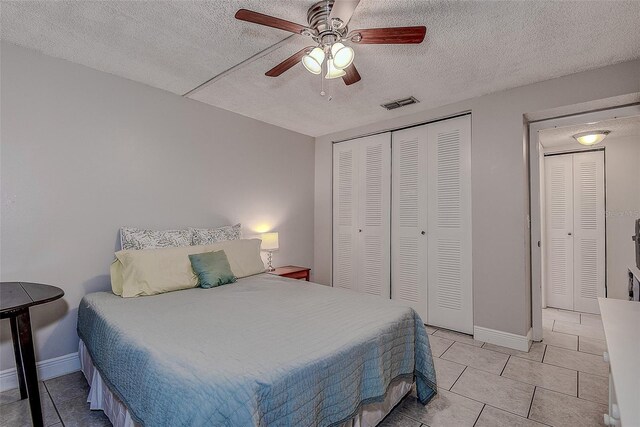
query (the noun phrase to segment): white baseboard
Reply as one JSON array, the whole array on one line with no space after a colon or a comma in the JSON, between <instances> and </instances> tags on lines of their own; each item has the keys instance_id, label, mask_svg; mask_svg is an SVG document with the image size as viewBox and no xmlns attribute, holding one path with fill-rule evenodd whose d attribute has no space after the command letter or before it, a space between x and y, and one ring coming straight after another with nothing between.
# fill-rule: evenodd
<instances>
[{"instance_id":1,"label":"white baseboard","mask_svg":"<svg viewBox=\"0 0 640 427\"><path fill-rule=\"evenodd\" d=\"M73 353L54 358L41 361L37 363L38 374L39 380L46 380L60 376L80 370L80 362L78 352ZM7 369L0 372L0 392L13 389L18 387L16 368Z\"/></svg>"},{"instance_id":2,"label":"white baseboard","mask_svg":"<svg viewBox=\"0 0 640 427\"><path fill-rule=\"evenodd\" d=\"M474 326L474 340L482 341L493 344L522 351L528 351L530 346L532 333L531 328L526 336L513 334L511 333L495 330L477 326Z\"/></svg>"}]
</instances>

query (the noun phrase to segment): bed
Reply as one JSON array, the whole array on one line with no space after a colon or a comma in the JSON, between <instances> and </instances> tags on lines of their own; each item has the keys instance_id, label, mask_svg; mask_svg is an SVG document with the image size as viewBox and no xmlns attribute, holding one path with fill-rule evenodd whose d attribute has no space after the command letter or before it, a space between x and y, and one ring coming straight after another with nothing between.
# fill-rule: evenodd
<instances>
[{"instance_id":1,"label":"bed","mask_svg":"<svg viewBox=\"0 0 640 427\"><path fill-rule=\"evenodd\" d=\"M413 310L395 302L353 292L266 274L241 278L235 283L211 289L194 288L147 297L122 298L106 291L85 295L79 307L78 330L83 371L91 386L89 399L92 409L103 409L117 427L129 425L160 426L202 425L237 426L289 425L294 426L354 426L375 425L407 394L414 383L419 401L426 403L435 395L436 379L428 338L422 320Z\"/></svg>"}]
</instances>

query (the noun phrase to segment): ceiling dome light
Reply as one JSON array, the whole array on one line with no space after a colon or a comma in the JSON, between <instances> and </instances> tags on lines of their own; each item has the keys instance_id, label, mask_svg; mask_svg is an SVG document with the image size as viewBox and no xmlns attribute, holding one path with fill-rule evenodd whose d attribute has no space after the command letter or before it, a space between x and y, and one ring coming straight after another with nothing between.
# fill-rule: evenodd
<instances>
[{"instance_id":1,"label":"ceiling dome light","mask_svg":"<svg viewBox=\"0 0 640 427\"><path fill-rule=\"evenodd\" d=\"M577 140L581 144L587 146L595 145L603 140L611 131L605 130L595 130L593 131L589 131L580 133L573 135L573 138Z\"/></svg>"},{"instance_id":2,"label":"ceiling dome light","mask_svg":"<svg viewBox=\"0 0 640 427\"><path fill-rule=\"evenodd\" d=\"M333 79L341 77L345 75L346 73L344 70L336 68L334 65L334 60L330 58L327 62L327 73L325 77L327 79Z\"/></svg>"},{"instance_id":3,"label":"ceiling dome light","mask_svg":"<svg viewBox=\"0 0 640 427\"><path fill-rule=\"evenodd\" d=\"M333 44L331 48L331 52L333 57L333 61L335 68L340 69L344 69L348 67L353 62L354 56L354 50L350 47L346 46L339 42Z\"/></svg>"},{"instance_id":4,"label":"ceiling dome light","mask_svg":"<svg viewBox=\"0 0 640 427\"><path fill-rule=\"evenodd\" d=\"M305 68L310 72L314 74L320 74L322 70L322 64L324 60L325 56L323 49L319 47L315 47L312 51L303 56L301 61Z\"/></svg>"}]
</instances>

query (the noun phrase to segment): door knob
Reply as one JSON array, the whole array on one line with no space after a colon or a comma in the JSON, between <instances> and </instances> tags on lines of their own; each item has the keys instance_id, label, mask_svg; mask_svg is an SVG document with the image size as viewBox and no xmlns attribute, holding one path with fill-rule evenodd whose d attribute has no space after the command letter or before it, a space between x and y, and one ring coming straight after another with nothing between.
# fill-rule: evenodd
<instances>
[{"instance_id":1,"label":"door knob","mask_svg":"<svg viewBox=\"0 0 640 427\"><path fill-rule=\"evenodd\" d=\"M569 234L567 235L572 236L572 233L570 232L567 233Z\"/></svg>"},{"instance_id":2,"label":"door knob","mask_svg":"<svg viewBox=\"0 0 640 427\"><path fill-rule=\"evenodd\" d=\"M421 235L425 235L427 233L425 231L421 231Z\"/></svg>"},{"instance_id":3,"label":"door knob","mask_svg":"<svg viewBox=\"0 0 640 427\"><path fill-rule=\"evenodd\" d=\"M359 231L361 234L362 230L363 229L358 229L358 233Z\"/></svg>"}]
</instances>

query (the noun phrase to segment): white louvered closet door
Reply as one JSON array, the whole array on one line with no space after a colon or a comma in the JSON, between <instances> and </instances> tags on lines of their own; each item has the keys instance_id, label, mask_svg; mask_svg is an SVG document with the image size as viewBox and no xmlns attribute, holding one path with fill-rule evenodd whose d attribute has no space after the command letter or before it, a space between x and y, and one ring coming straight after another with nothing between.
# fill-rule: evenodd
<instances>
[{"instance_id":1,"label":"white louvered closet door","mask_svg":"<svg viewBox=\"0 0 640 427\"><path fill-rule=\"evenodd\" d=\"M393 299L411 306L426 323L427 319L427 199L426 165L427 137L427 125L393 132L393 142L392 208L391 262L392 285L391 294Z\"/></svg>"},{"instance_id":2,"label":"white louvered closet door","mask_svg":"<svg viewBox=\"0 0 640 427\"><path fill-rule=\"evenodd\" d=\"M357 243L358 269L357 274L358 288L362 292L390 299L390 219L391 137L390 132L363 138L357 140L359 153L358 168L358 224Z\"/></svg>"},{"instance_id":3,"label":"white louvered closet door","mask_svg":"<svg viewBox=\"0 0 640 427\"><path fill-rule=\"evenodd\" d=\"M357 181L358 175L357 165L358 153L358 145L352 142L346 142L339 144L334 144L333 149L334 156L333 163L333 286L348 289L357 290L357 211L358 197L357 199L358 185Z\"/></svg>"},{"instance_id":4,"label":"white louvered closet door","mask_svg":"<svg viewBox=\"0 0 640 427\"><path fill-rule=\"evenodd\" d=\"M471 334L473 334L472 256L471 235L471 116L462 117L435 123L428 125L427 178L428 185L427 200L428 270L427 323Z\"/></svg>"},{"instance_id":5,"label":"white louvered closet door","mask_svg":"<svg viewBox=\"0 0 640 427\"><path fill-rule=\"evenodd\" d=\"M573 164L572 155L558 155L545 157L545 205L546 239L546 297L548 306L562 309L573 310L574 279L573 274L574 270L573 261L574 257L573 230Z\"/></svg>"},{"instance_id":6,"label":"white louvered closet door","mask_svg":"<svg viewBox=\"0 0 640 427\"><path fill-rule=\"evenodd\" d=\"M591 313L599 313L597 297L605 297L605 226L604 151L596 151L577 154L573 154L574 200L573 220L574 224L573 242L574 258L574 310Z\"/></svg>"}]
</instances>

